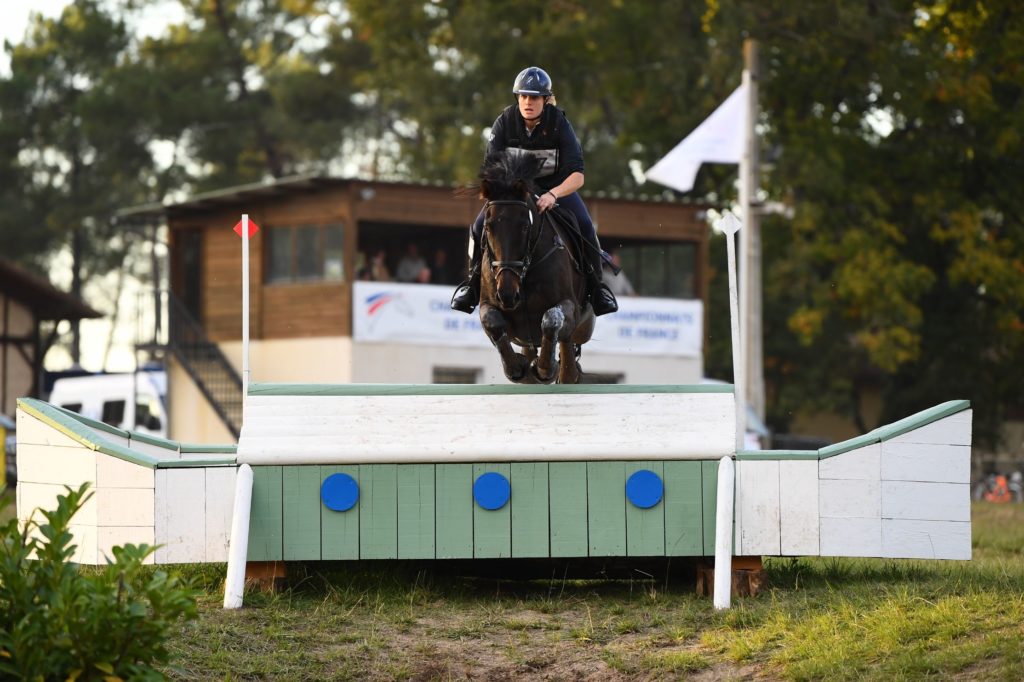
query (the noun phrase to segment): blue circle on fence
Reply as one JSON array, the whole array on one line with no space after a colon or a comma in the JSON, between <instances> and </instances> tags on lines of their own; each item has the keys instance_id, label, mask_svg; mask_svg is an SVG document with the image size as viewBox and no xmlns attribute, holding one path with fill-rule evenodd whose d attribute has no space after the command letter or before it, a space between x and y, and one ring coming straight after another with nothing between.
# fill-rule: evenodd
<instances>
[{"instance_id":1,"label":"blue circle on fence","mask_svg":"<svg viewBox=\"0 0 1024 682\"><path fill-rule=\"evenodd\" d=\"M649 470L639 470L631 475L626 482L626 494L629 501L637 507L645 509L653 507L661 501L664 490L662 479L655 473Z\"/></svg>"},{"instance_id":2,"label":"blue circle on fence","mask_svg":"<svg viewBox=\"0 0 1024 682\"><path fill-rule=\"evenodd\" d=\"M359 490L358 483L349 475L342 473L336 473L327 477L322 483L320 495L325 506L332 510L341 512L346 511L354 507L359 497Z\"/></svg>"},{"instance_id":3,"label":"blue circle on fence","mask_svg":"<svg viewBox=\"0 0 1024 682\"><path fill-rule=\"evenodd\" d=\"M496 472L488 472L477 478L473 487L474 500L483 508L489 510L497 510L503 507L510 499L511 488L510 483L504 475Z\"/></svg>"}]
</instances>

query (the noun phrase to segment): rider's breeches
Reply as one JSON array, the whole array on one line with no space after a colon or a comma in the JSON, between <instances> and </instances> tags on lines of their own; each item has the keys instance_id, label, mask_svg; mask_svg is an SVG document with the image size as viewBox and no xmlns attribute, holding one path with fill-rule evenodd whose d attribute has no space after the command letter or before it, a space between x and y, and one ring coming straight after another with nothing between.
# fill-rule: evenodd
<instances>
[{"instance_id":1,"label":"rider's breeches","mask_svg":"<svg viewBox=\"0 0 1024 682\"><path fill-rule=\"evenodd\" d=\"M575 192L567 196L558 199L559 206L572 212L576 218L583 236L592 243L596 243L596 236L593 221L579 194ZM475 240L479 242L485 216L485 209L482 209L472 227L472 233Z\"/></svg>"}]
</instances>

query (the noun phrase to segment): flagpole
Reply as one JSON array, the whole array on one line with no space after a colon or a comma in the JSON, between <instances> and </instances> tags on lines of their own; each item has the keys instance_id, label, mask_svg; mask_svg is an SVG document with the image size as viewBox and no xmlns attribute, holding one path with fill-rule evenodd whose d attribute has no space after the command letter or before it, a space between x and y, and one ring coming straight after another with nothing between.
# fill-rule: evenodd
<instances>
[{"instance_id":1,"label":"flagpole","mask_svg":"<svg viewBox=\"0 0 1024 682\"><path fill-rule=\"evenodd\" d=\"M744 399L761 419L765 419L765 393L763 369L761 234L756 194L759 171L759 148L756 126L758 111L758 45L754 39L746 39L743 46L744 56L743 85L748 96L745 104L743 152L739 166L740 184L739 188L741 213L744 227L740 234L740 271L739 314L741 321L743 375L747 382Z\"/></svg>"}]
</instances>

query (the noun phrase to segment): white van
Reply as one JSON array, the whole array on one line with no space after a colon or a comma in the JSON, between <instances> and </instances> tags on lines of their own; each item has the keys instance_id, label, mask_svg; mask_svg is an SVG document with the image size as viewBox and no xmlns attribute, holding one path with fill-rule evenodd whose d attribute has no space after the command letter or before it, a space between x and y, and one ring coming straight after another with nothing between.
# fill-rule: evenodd
<instances>
[{"instance_id":1,"label":"white van","mask_svg":"<svg viewBox=\"0 0 1024 682\"><path fill-rule=\"evenodd\" d=\"M166 414L166 373L162 371L142 371L135 373L109 374L64 378L56 381L49 398L50 403L113 426L166 438L167 431Z\"/></svg>"}]
</instances>

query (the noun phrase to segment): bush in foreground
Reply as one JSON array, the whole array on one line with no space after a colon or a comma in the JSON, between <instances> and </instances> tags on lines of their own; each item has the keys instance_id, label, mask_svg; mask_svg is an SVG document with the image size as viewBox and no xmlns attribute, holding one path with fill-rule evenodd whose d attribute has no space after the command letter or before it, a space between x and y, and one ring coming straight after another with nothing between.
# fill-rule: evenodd
<instances>
[{"instance_id":1,"label":"bush in foreground","mask_svg":"<svg viewBox=\"0 0 1024 682\"><path fill-rule=\"evenodd\" d=\"M169 656L165 643L167 631L181 616L191 620L197 616L195 594L189 585L161 570L144 567L143 562L156 548L146 545L127 545L112 549L113 557L105 567L87 571L70 562L75 550L69 528L72 517L89 498L86 484L59 497L56 510L42 512L43 524L33 518L20 531L15 518L0 528L0 678L89 680L106 678L163 679L156 666L167 663Z\"/></svg>"}]
</instances>

